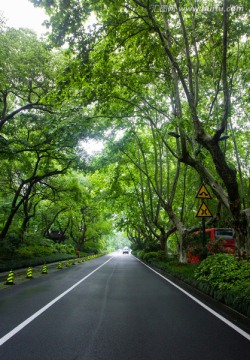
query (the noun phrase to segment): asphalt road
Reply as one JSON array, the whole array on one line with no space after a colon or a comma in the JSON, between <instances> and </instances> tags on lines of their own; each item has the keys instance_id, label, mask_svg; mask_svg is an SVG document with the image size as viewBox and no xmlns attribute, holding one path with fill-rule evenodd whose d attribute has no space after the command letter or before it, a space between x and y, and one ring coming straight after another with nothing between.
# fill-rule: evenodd
<instances>
[{"instance_id":1,"label":"asphalt road","mask_svg":"<svg viewBox=\"0 0 250 360\"><path fill-rule=\"evenodd\" d=\"M185 294L149 269L132 256L133 255L109 255L86 262L9 288L0 292L0 360L148 360L246 360L250 358L250 340L212 314Z\"/></svg>"}]
</instances>

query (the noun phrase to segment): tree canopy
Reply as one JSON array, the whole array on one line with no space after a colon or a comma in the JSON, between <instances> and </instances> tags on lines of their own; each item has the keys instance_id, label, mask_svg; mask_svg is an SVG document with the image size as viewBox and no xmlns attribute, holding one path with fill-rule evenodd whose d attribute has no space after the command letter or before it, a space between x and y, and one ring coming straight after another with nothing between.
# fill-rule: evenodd
<instances>
[{"instance_id":1,"label":"tree canopy","mask_svg":"<svg viewBox=\"0 0 250 360\"><path fill-rule=\"evenodd\" d=\"M50 18L49 22L52 32L47 42L40 42L30 31L9 29L1 32L0 62L4 64L1 71L1 130L3 178L6 185L3 197L8 197L10 206L5 209L5 222L12 215L10 227L14 220L25 218L25 208L21 211L27 197L38 198L37 191L46 182L46 199L42 200L48 206L52 193L59 196L60 180L57 187L49 182L60 176L74 176L78 182L83 172L87 178L77 185L81 194L73 213L59 200L52 204L56 215L61 207L60 218L67 214L64 224L67 233L79 247L87 238L96 239L111 232L111 225L126 232L134 247L161 248L167 251L169 245L177 240L180 261L187 261L188 235L200 227L195 215L200 205L195 197L202 180L208 185L213 197L210 206L213 217L207 220L207 226L234 228L237 255L241 257L250 256L249 225L250 192L249 175L249 77L247 66L248 52L248 4L244 0L234 4L226 0L220 5L218 1L204 2L171 0L166 3L162 1L77 1L31 0L35 5L44 7ZM86 154L79 143L92 137L103 140L105 147L103 152L93 157ZM16 160L9 165L11 157ZM11 211L18 206L13 216ZM17 48L13 52L13 42ZM3 231L7 225L3 222Z\"/></svg>"}]
</instances>

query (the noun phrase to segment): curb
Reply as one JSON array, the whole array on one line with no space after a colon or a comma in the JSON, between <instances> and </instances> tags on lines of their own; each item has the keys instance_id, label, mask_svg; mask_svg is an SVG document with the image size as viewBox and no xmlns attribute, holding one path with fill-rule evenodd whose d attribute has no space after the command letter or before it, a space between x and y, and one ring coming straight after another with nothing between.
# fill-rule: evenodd
<instances>
[{"instance_id":1,"label":"curb","mask_svg":"<svg viewBox=\"0 0 250 360\"><path fill-rule=\"evenodd\" d=\"M32 267L33 273L32 279L36 278L40 278L46 274L48 275L53 272L60 271L69 268L74 265L79 264L83 264L86 260L78 261L79 257L74 259L64 260L60 262L65 264L68 260L69 262L69 266L65 266L61 268L58 269L58 264L60 261L55 262L46 264L46 268L49 271L45 272L42 272L45 265L45 264L41 264L34 267ZM16 280L17 280L15 284L18 285L24 282L32 280L30 279L32 278L27 278L27 266L26 268L18 269L14 270L14 275ZM0 273L0 291L5 289L9 286L4 284L9 273L9 271L5 272ZM92 255L87 257L87 261L88 260L92 260ZM97 256L99 257L104 255L104 254ZM82 259L85 257L81 257Z\"/></svg>"},{"instance_id":2,"label":"curb","mask_svg":"<svg viewBox=\"0 0 250 360\"><path fill-rule=\"evenodd\" d=\"M212 309L223 316L227 319L246 332L250 334L250 318L244 315L224 304L216 300L198 289L166 272L148 263L143 262L148 266L162 275L192 295L204 303Z\"/></svg>"}]
</instances>

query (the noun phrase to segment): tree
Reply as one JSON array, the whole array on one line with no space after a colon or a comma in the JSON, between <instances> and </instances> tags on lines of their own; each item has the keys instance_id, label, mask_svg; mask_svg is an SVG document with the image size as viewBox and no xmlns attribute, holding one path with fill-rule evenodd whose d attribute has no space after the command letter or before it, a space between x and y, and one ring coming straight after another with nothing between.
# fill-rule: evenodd
<instances>
[{"instance_id":1,"label":"tree","mask_svg":"<svg viewBox=\"0 0 250 360\"><path fill-rule=\"evenodd\" d=\"M2 66L0 72L0 109L1 113L0 124L0 139L1 183L3 184L1 193L3 200L2 204L0 238L2 242L11 228L18 230L19 241L22 241L31 219L36 217L37 208L41 201L51 198L61 190L55 182L55 178L67 172L73 167L83 169L85 160L79 158L77 151L79 139L95 131L87 116L85 117L81 109L68 101L59 104L60 91L56 90L56 85L60 78L60 74L64 71L67 61L62 56L63 52L52 52L48 44L37 39L34 33L26 29L17 30L8 28L0 33L0 59Z\"/></svg>"},{"instance_id":2,"label":"tree","mask_svg":"<svg viewBox=\"0 0 250 360\"><path fill-rule=\"evenodd\" d=\"M144 120L140 119L134 121L133 128L122 136L120 140L112 141L104 154L100 156L101 160L107 158L109 163L114 163L102 169L108 176L110 185L106 195L112 203L112 207L116 214L116 223L119 228L127 231L131 239L135 238L139 239L138 245L151 250L157 248L168 251L166 245L169 236L178 229L181 235L180 242L180 258L181 262L187 261L187 245L183 240L183 232L195 231L193 228L186 230L183 222L184 204L182 200L182 208L179 203L174 201L177 191L180 172L180 162L174 167L172 155L168 153L168 149L165 145L162 138L156 128L148 125ZM144 241L141 241L140 233L144 236Z\"/></svg>"},{"instance_id":3,"label":"tree","mask_svg":"<svg viewBox=\"0 0 250 360\"><path fill-rule=\"evenodd\" d=\"M188 1L169 1L167 7L172 6L171 11L164 11L165 2L156 3L138 0L109 2L104 0L97 3L87 1L79 4L84 15L75 17L71 16L80 9L64 1L32 1L48 8L53 26L54 36L62 42L66 41L74 35L74 42L69 42L70 46L79 53L79 58L83 59L83 47L87 32L83 25L91 11L95 12L99 23L91 35L91 41L85 52L84 65L88 79L92 78L91 85L83 84L93 91L97 100L96 113L103 117L119 119L130 116L135 116L135 112L148 97L144 96L154 87L157 95L147 103L159 113L164 113L175 121L169 125L169 129L173 126L178 131L180 151L177 155L180 161L194 168L210 186L214 194L230 212L233 220L232 225L235 231L238 256L249 256L250 245L246 213L242 207L242 199L238 184L237 171L229 160L227 149L221 141L223 134L229 134L229 123L238 122L232 111L232 101L238 109L242 104L242 99L236 98L237 90L246 80L246 69L243 64L246 60L246 17L242 11L229 11L229 2L224 0L222 10L212 13L193 8ZM215 172L209 170L197 155L199 151L205 152L214 168ZM160 96L165 98L165 106L157 102ZM175 111L171 114L166 107L171 107ZM244 11L245 2L239 3Z\"/></svg>"},{"instance_id":4,"label":"tree","mask_svg":"<svg viewBox=\"0 0 250 360\"><path fill-rule=\"evenodd\" d=\"M23 220L21 228L23 233L32 215L31 210L35 211L36 207L46 194L45 189L49 188L52 192L56 190L51 179L67 172L77 160L73 147L76 143L74 139L69 132L65 132L64 125L52 120L51 116L27 115L23 115L16 118L15 121L8 125L5 133L9 141L6 149L7 159L1 161L2 175L2 180L4 184L2 191L2 196L8 196L9 202L8 206L4 205L5 212L5 216L0 233L0 239L3 240L8 232L15 216L22 214Z\"/></svg>"},{"instance_id":5,"label":"tree","mask_svg":"<svg viewBox=\"0 0 250 360\"><path fill-rule=\"evenodd\" d=\"M55 80L55 73L57 65L54 59L57 56L51 54L46 44L38 40L32 31L25 29L17 29L9 28L0 34L0 61L2 65L0 72L0 109L1 113L0 124L0 130L3 134L4 128L9 121L13 120L16 115L22 113L32 110L34 113L39 111L44 112L52 112L53 107L48 98L48 94L52 95L52 91Z\"/></svg>"},{"instance_id":6,"label":"tree","mask_svg":"<svg viewBox=\"0 0 250 360\"><path fill-rule=\"evenodd\" d=\"M82 251L89 249L93 251L94 247L97 250L102 250L104 246L103 241L103 237L110 234L112 231L112 225L110 219L110 214L106 206L102 202L102 198L99 193L98 188L98 184L94 181L90 175L85 177L81 174L77 174L76 178L78 182L79 190L79 195L74 203L68 204L68 211L65 213L69 220L69 228L67 232L70 237L75 243L77 250Z\"/></svg>"}]
</instances>

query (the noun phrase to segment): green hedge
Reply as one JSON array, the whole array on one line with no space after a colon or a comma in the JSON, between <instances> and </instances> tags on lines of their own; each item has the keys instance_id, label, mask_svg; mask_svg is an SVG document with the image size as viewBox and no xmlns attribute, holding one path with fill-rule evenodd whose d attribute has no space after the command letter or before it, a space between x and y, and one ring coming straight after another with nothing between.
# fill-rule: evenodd
<instances>
[{"instance_id":1,"label":"green hedge","mask_svg":"<svg viewBox=\"0 0 250 360\"><path fill-rule=\"evenodd\" d=\"M153 259L166 259L167 257L166 253L165 252L161 250L152 252L147 252L143 250L140 250L136 252L133 251L133 254L139 258L145 261L151 261Z\"/></svg>"},{"instance_id":2,"label":"green hedge","mask_svg":"<svg viewBox=\"0 0 250 360\"><path fill-rule=\"evenodd\" d=\"M198 280L198 287L203 291L207 293L215 299L220 301L242 313L250 317L250 262L246 260L237 260L233 255L227 254L216 254L209 257L200 264L195 273L195 279Z\"/></svg>"},{"instance_id":3,"label":"green hedge","mask_svg":"<svg viewBox=\"0 0 250 360\"><path fill-rule=\"evenodd\" d=\"M233 255L225 254L217 254L210 256L199 264L180 264L177 259L170 258L160 259L150 255L147 257L145 252L143 255L145 261L168 274L185 282L195 288L210 296L216 300L223 303L246 316L250 317L250 262L246 260L237 260Z\"/></svg>"},{"instance_id":4,"label":"green hedge","mask_svg":"<svg viewBox=\"0 0 250 360\"><path fill-rule=\"evenodd\" d=\"M53 254L48 256L36 257L32 258L16 259L5 261L0 261L0 272L19 269L28 267L33 266L31 267L36 266L44 264L44 262L49 263L51 263L64 260L76 258L76 256L74 255L68 254L64 254L56 253L58 254Z\"/></svg>"},{"instance_id":5,"label":"green hedge","mask_svg":"<svg viewBox=\"0 0 250 360\"><path fill-rule=\"evenodd\" d=\"M231 289L245 281L250 280L250 262L246 260L237 260L233 255L225 254L221 253L210 256L201 263L197 269L195 273L195 278L200 281L204 282L208 282L213 288L218 289Z\"/></svg>"},{"instance_id":6,"label":"green hedge","mask_svg":"<svg viewBox=\"0 0 250 360\"><path fill-rule=\"evenodd\" d=\"M74 254L74 255L70 254L58 253L57 254L27 259L15 259L6 261L0 260L0 272L2 272L12 270L23 269L21 268L32 267L42 265L47 262L47 264L66 260L75 259L78 257ZM99 257L103 256L105 254L96 254L80 253L80 258L82 258L85 260L90 260Z\"/></svg>"}]
</instances>

